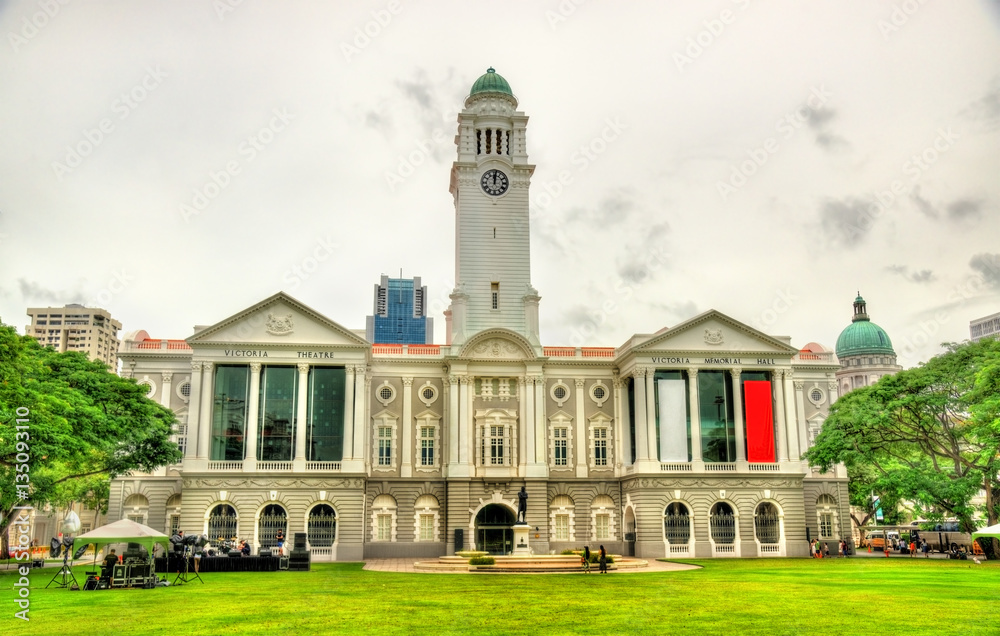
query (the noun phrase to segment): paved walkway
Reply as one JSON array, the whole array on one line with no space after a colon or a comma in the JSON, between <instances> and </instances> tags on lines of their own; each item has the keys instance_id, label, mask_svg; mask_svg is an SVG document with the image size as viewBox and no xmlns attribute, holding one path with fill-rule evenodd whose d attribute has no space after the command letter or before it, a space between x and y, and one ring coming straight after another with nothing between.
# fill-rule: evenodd
<instances>
[{"instance_id":1,"label":"paved walkway","mask_svg":"<svg viewBox=\"0 0 1000 636\"><path fill-rule=\"evenodd\" d=\"M363 569L373 571L428 574L474 574L467 571L441 570L420 570L413 567L416 560L431 561L435 559L393 558L395 559L367 559ZM698 566L683 564L662 562L650 559L648 567L638 568L629 568L621 570L614 570L609 573L617 575L675 571L699 569ZM581 572L534 572L527 571L515 573L509 572L503 574L585 574ZM593 565L593 572L597 574L597 565Z\"/></svg>"}]
</instances>

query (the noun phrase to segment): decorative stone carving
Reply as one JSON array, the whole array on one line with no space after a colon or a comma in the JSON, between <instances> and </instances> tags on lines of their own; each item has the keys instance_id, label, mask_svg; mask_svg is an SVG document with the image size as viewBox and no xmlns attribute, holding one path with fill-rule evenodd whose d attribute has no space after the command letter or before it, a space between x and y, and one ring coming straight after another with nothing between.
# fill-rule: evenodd
<instances>
[{"instance_id":1,"label":"decorative stone carving","mask_svg":"<svg viewBox=\"0 0 1000 636\"><path fill-rule=\"evenodd\" d=\"M411 387L413 383L413 377L411 376L403 376L402 378L402 382L404 387Z\"/></svg>"},{"instance_id":2,"label":"decorative stone carving","mask_svg":"<svg viewBox=\"0 0 1000 636\"><path fill-rule=\"evenodd\" d=\"M520 347L509 341L496 338L492 338L476 345L471 352L473 356L508 359L525 359L524 353Z\"/></svg>"},{"instance_id":3,"label":"decorative stone carving","mask_svg":"<svg viewBox=\"0 0 1000 636\"><path fill-rule=\"evenodd\" d=\"M269 313L265 325L266 332L276 336L283 336L293 333L293 314L286 314L283 316L276 316L272 313Z\"/></svg>"},{"instance_id":4,"label":"decorative stone carving","mask_svg":"<svg viewBox=\"0 0 1000 636\"><path fill-rule=\"evenodd\" d=\"M262 363L258 362L251 362L249 366L250 366L251 371L254 373L260 373L260 372L262 368Z\"/></svg>"},{"instance_id":5,"label":"decorative stone carving","mask_svg":"<svg viewBox=\"0 0 1000 636\"><path fill-rule=\"evenodd\" d=\"M302 373L308 373L310 367L310 363L298 363L297 366L299 372Z\"/></svg>"},{"instance_id":6,"label":"decorative stone carving","mask_svg":"<svg viewBox=\"0 0 1000 636\"><path fill-rule=\"evenodd\" d=\"M705 328L704 340L706 344L715 345L720 345L724 343L724 337L721 329L709 329Z\"/></svg>"},{"instance_id":7,"label":"decorative stone carving","mask_svg":"<svg viewBox=\"0 0 1000 636\"><path fill-rule=\"evenodd\" d=\"M171 383L172 381L172 377L173 373L171 372L163 372L161 375L162 381L165 383Z\"/></svg>"}]
</instances>

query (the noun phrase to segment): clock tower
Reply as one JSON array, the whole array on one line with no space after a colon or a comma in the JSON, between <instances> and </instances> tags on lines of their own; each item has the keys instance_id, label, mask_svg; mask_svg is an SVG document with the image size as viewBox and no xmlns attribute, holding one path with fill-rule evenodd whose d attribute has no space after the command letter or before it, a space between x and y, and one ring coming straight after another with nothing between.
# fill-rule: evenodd
<instances>
[{"instance_id":1,"label":"clock tower","mask_svg":"<svg viewBox=\"0 0 1000 636\"><path fill-rule=\"evenodd\" d=\"M452 302L447 314L448 344L461 345L477 333L489 328L506 328L520 334L540 350L538 322L538 293L530 283L529 183L535 166L528 163L526 144L527 115L516 110L518 103L505 79L490 68L474 84L458 117L457 158L452 167L450 185L456 212L456 285L450 297Z\"/></svg>"}]
</instances>

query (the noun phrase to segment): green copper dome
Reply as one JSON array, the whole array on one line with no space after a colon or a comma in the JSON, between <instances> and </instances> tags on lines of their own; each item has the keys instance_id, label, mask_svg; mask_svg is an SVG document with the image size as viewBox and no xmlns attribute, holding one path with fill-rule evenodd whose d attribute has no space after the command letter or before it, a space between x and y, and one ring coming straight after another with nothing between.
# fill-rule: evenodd
<instances>
[{"instance_id":1,"label":"green copper dome","mask_svg":"<svg viewBox=\"0 0 1000 636\"><path fill-rule=\"evenodd\" d=\"M470 96L480 93L493 92L498 92L513 96L511 89L507 81L503 77L496 73L495 69L490 67L485 74L479 77L474 83L470 92Z\"/></svg>"},{"instance_id":2,"label":"green copper dome","mask_svg":"<svg viewBox=\"0 0 1000 636\"><path fill-rule=\"evenodd\" d=\"M836 347L836 353L839 358L858 355L895 355L890 338L884 330L870 320L866 312L866 304L863 298L859 294L854 303L854 316L850 325L842 331L837 340Z\"/></svg>"}]
</instances>

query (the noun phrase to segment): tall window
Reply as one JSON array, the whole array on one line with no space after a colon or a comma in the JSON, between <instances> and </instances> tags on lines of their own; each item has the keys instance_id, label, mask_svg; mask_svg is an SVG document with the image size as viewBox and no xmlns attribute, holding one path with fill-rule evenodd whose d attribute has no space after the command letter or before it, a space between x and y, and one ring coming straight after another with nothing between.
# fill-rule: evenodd
<instances>
[{"instance_id":1,"label":"tall window","mask_svg":"<svg viewBox=\"0 0 1000 636\"><path fill-rule=\"evenodd\" d=\"M308 418L309 424L307 439L307 461L341 461L343 457L344 429L345 387L346 372L344 368L330 367L311 367L309 375L309 393L310 397Z\"/></svg>"},{"instance_id":2,"label":"tall window","mask_svg":"<svg viewBox=\"0 0 1000 636\"><path fill-rule=\"evenodd\" d=\"M430 426L422 426L420 429L420 466L434 466L435 452L435 428Z\"/></svg>"},{"instance_id":3,"label":"tall window","mask_svg":"<svg viewBox=\"0 0 1000 636\"><path fill-rule=\"evenodd\" d=\"M610 516L607 514L597 514L595 517L595 531L597 539L609 539L610 537L609 531L610 521Z\"/></svg>"},{"instance_id":4,"label":"tall window","mask_svg":"<svg viewBox=\"0 0 1000 636\"><path fill-rule=\"evenodd\" d=\"M383 466L392 466L392 427L378 427L378 465Z\"/></svg>"},{"instance_id":5,"label":"tall window","mask_svg":"<svg viewBox=\"0 0 1000 636\"><path fill-rule=\"evenodd\" d=\"M176 535L180 528L180 515L171 515L169 525L169 535L171 536Z\"/></svg>"},{"instance_id":6,"label":"tall window","mask_svg":"<svg viewBox=\"0 0 1000 636\"><path fill-rule=\"evenodd\" d=\"M698 373L699 404L700 411L703 459L707 462L734 462L736 457L735 440L735 423L731 379L728 372L719 370L706 370Z\"/></svg>"},{"instance_id":7,"label":"tall window","mask_svg":"<svg viewBox=\"0 0 1000 636\"><path fill-rule=\"evenodd\" d=\"M491 285L491 308L496 311L499 307L499 283L494 281Z\"/></svg>"},{"instance_id":8,"label":"tall window","mask_svg":"<svg viewBox=\"0 0 1000 636\"><path fill-rule=\"evenodd\" d=\"M604 427L598 427L593 429L594 441L594 460L595 466L607 466L608 462L607 455L608 429Z\"/></svg>"},{"instance_id":9,"label":"tall window","mask_svg":"<svg viewBox=\"0 0 1000 636\"><path fill-rule=\"evenodd\" d=\"M264 366L261 373L259 397L258 434L258 458L262 461L291 461L293 457L294 429L296 422L298 370L294 367L288 366Z\"/></svg>"},{"instance_id":10,"label":"tall window","mask_svg":"<svg viewBox=\"0 0 1000 636\"><path fill-rule=\"evenodd\" d=\"M505 427L502 425L490 425L490 465L503 465L505 462Z\"/></svg>"},{"instance_id":11,"label":"tall window","mask_svg":"<svg viewBox=\"0 0 1000 636\"><path fill-rule=\"evenodd\" d=\"M307 536L310 547L329 547L333 545L336 537L336 514L333 508L326 504L319 504L311 509L309 514L307 530Z\"/></svg>"},{"instance_id":12,"label":"tall window","mask_svg":"<svg viewBox=\"0 0 1000 636\"><path fill-rule=\"evenodd\" d=\"M391 514L377 514L377 541L391 541L391 530L392 518Z\"/></svg>"},{"instance_id":13,"label":"tall window","mask_svg":"<svg viewBox=\"0 0 1000 636\"><path fill-rule=\"evenodd\" d=\"M553 429L554 464L557 466L567 466L567 459L568 429L563 427Z\"/></svg>"},{"instance_id":14,"label":"tall window","mask_svg":"<svg viewBox=\"0 0 1000 636\"><path fill-rule=\"evenodd\" d=\"M245 365L218 365L215 370L214 404L212 415L212 438L210 459L215 460L244 460L244 435L246 423L247 411L249 368Z\"/></svg>"},{"instance_id":15,"label":"tall window","mask_svg":"<svg viewBox=\"0 0 1000 636\"><path fill-rule=\"evenodd\" d=\"M421 541L434 541L434 514L421 514L419 518L420 519L419 528L419 537Z\"/></svg>"},{"instance_id":16,"label":"tall window","mask_svg":"<svg viewBox=\"0 0 1000 636\"><path fill-rule=\"evenodd\" d=\"M555 517L555 540L560 541L569 541L569 514L557 514Z\"/></svg>"},{"instance_id":17,"label":"tall window","mask_svg":"<svg viewBox=\"0 0 1000 636\"><path fill-rule=\"evenodd\" d=\"M832 513L822 512L824 513L820 513L820 521L819 525L821 538L832 538L833 534L833 517Z\"/></svg>"}]
</instances>

